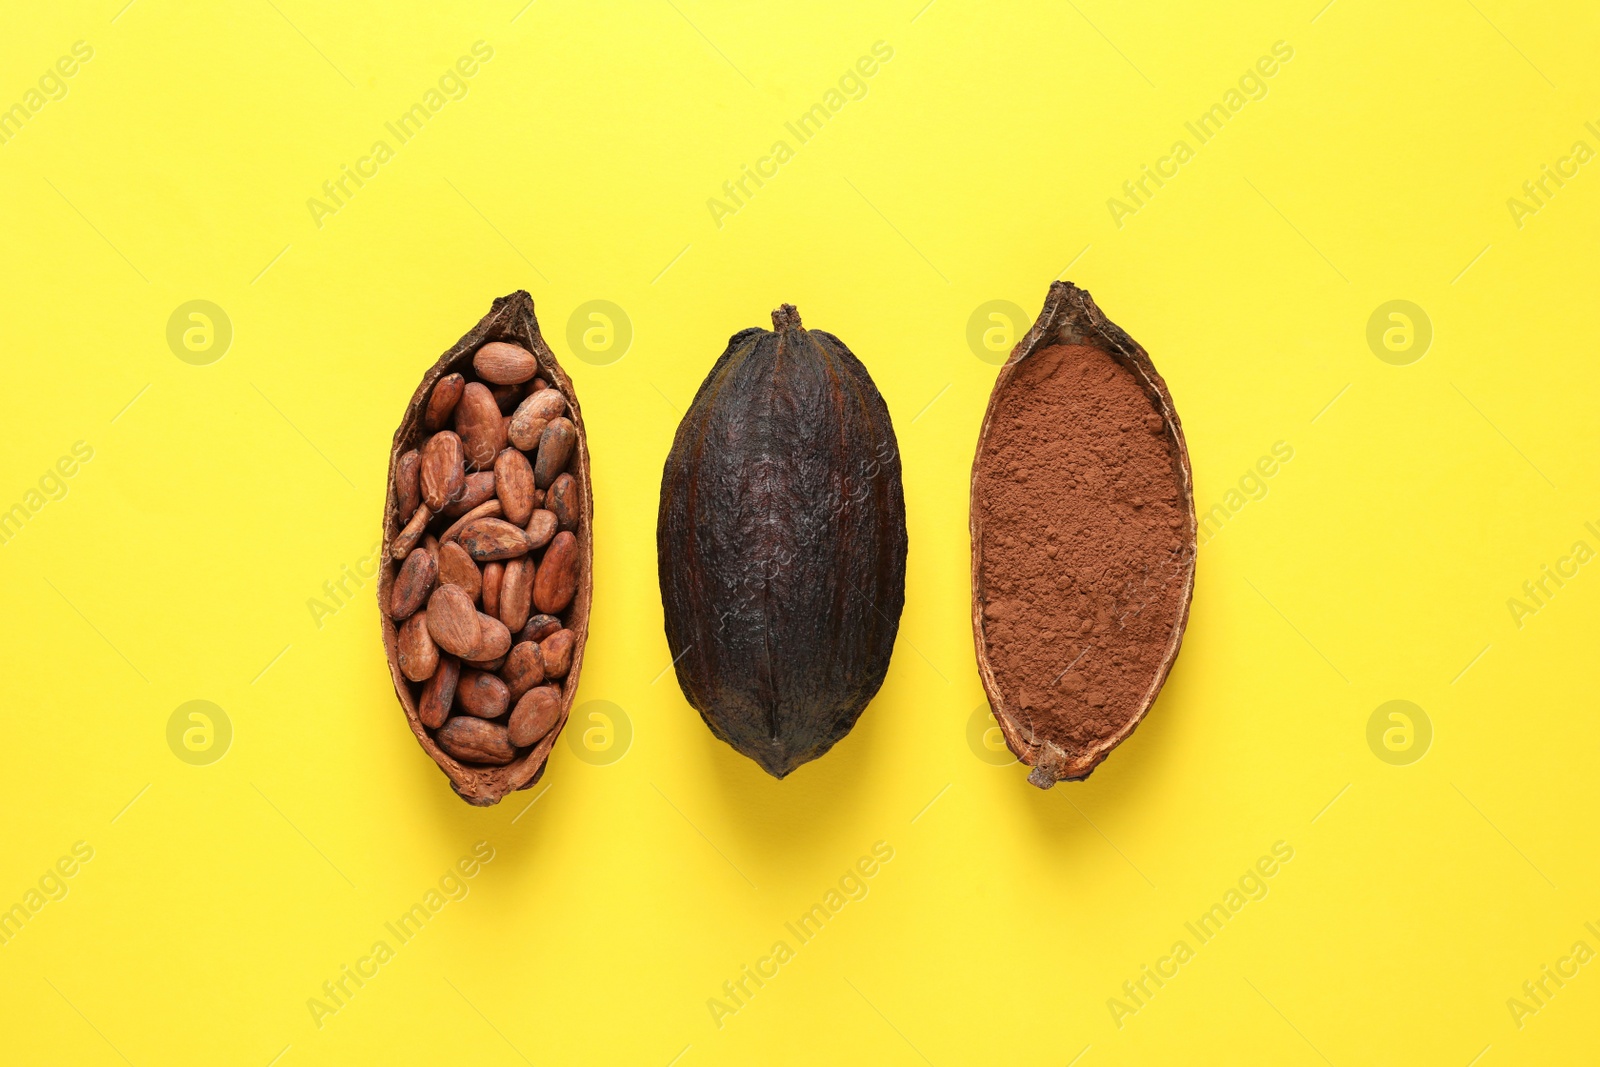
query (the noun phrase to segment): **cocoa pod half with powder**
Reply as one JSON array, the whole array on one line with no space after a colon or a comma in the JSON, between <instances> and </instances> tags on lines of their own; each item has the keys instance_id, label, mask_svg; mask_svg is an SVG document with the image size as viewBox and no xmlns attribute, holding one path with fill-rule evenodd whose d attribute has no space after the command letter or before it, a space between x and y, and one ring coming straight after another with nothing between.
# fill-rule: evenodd
<instances>
[{"instance_id":1,"label":"cocoa pod half with powder","mask_svg":"<svg viewBox=\"0 0 1600 1067\"><path fill-rule=\"evenodd\" d=\"M903 606L907 542L900 458L887 407L862 363L833 335L804 329L794 306L773 311L774 332L751 328L737 333L704 381L679 427L663 473L657 540L666 635L680 687L714 734L779 779L827 751L849 731L885 678Z\"/></svg>"},{"instance_id":2,"label":"cocoa pod half with powder","mask_svg":"<svg viewBox=\"0 0 1600 1067\"><path fill-rule=\"evenodd\" d=\"M378 587L385 646L397 695L416 740L467 802L483 807L538 781L572 706L581 670L592 596L592 499L585 427L572 384L540 334L530 294L520 291L494 301L491 311L424 375L394 436L384 516L383 568ZM564 595L544 602L553 608L534 629L571 635L559 677L550 674L536 644L512 656L513 631L527 631L530 603L552 541L561 541L549 578ZM537 393L542 397L529 410L561 416L560 449L541 452L538 439L507 442L508 414ZM544 493L534 485L534 464L542 459L546 478L564 486L561 505L570 527L540 507ZM542 683L538 715L513 715L521 697Z\"/></svg>"},{"instance_id":3,"label":"cocoa pod half with powder","mask_svg":"<svg viewBox=\"0 0 1600 1067\"><path fill-rule=\"evenodd\" d=\"M1143 720L1177 657L1193 594L1196 530L1191 470L1184 437L1168 388L1143 348L1103 315L1088 293L1067 282L1054 282L1038 319L1001 368L980 431L971 484L972 614L980 679L1009 748L1031 771L1028 781L1042 788L1086 777Z\"/></svg>"}]
</instances>

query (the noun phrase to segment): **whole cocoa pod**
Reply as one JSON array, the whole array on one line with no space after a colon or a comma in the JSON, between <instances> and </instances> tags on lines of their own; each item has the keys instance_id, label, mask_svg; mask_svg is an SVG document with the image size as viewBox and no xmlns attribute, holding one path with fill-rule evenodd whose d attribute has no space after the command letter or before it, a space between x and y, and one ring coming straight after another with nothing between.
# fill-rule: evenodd
<instances>
[{"instance_id":1,"label":"whole cocoa pod","mask_svg":"<svg viewBox=\"0 0 1600 1067\"><path fill-rule=\"evenodd\" d=\"M680 687L714 734L779 778L824 753L849 731L885 678L903 606L907 539L899 450L886 406L863 364L833 335L805 330L793 305L784 305L772 313L775 333L753 328L734 334L680 423L663 475L656 543L666 634Z\"/></svg>"},{"instance_id":2,"label":"whole cocoa pod","mask_svg":"<svg viewBox=\"0 0 1600 1067\"><path fill-rule=\"evenodd\" d=\"M586 431L573 387L540 334L531 297L520 291L503 298L424 375L393 437L384 516L383 566L378 581L384 641L394 685L412 734L462 798L475 805L488 805L539 781L577 693L592 596L592 504ZM541 508L545 493L533 483L539 439L507 442L508 425L529 391L547 396L528 409L562 417L559 439L543 459L547 480L563 480L562 507L574 524L557 530L557 516ZM564 675L547 678L539 641L557 631L571 635ZM554 549L557 558L550 571L561 596L543 598L550 614L528 619L538 570ZM533 688L540 688L538 715L515 718L513 706ZM513 633L525 647L513 653Z\"/></svg>"}]
</instances>

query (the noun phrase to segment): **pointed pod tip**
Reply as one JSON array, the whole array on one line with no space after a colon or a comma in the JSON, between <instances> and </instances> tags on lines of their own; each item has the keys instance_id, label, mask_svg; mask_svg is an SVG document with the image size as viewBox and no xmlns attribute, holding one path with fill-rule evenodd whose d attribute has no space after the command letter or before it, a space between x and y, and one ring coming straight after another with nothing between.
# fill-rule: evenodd
<instances>
[{"instance_id":1,"label":"pointed pod tip","mask_svg":"<svg viewBox=\"0 0 1600 1067\"><path fill-rule=\"evenodd\" d=\"M781 333L790 330L804 329L797 309L793 304L784 303L772 311L772 319L774 330Z\"/></svg>"}]
</instances>

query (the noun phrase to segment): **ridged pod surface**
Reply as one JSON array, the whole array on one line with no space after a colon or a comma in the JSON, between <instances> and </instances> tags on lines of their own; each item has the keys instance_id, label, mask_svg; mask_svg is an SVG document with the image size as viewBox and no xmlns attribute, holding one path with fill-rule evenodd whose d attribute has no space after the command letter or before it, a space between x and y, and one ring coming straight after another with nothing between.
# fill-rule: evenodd
<instances>
[{"instance_id":1,"label":"ridged pod surface","mask_svg":"<svg viewBox=\"0 0 1600 1067\"><path fill-rule=\"evenodd\" d=\"M774 331L751 328L733 335L681 422L664 469L658 524L658 563L667 638L681 689L715 734L778 778L824 753L849 731L885 678L903 605L907 540L900 458L887 407L862 363L832 334L804 329L792 304L773 311Z\"/></svg>"}]
</instances>

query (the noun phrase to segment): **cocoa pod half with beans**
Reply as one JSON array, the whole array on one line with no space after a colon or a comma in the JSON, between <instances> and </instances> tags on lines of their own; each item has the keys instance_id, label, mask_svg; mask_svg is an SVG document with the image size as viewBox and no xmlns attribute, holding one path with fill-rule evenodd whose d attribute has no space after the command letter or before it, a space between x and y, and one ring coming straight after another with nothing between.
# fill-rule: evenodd
<instances>
[{"instance_id":1,"label":"cocoa pod half with beans","mask_svg":"<svg viewBox=\"0 0 1600 1067\"><path fill-rule=\"evenodd\" d=\"M862 362L833 334L805 330L792 304L773 311L774 332L755 328L737 332L702 384L679 428L665 466L658 519L658 563L667 639L680 687L716 736L779 778L823 754L846 734L884 681L903 608L907 541L900 458L887 407Z\"/></svg>"},{"instance_id":2,"label":"cocoa pod half with beans","mask_svg":"<svg viewBox=\"0 0 1600 1067\"><path fill-rule=\"evenodd\" d=\"M378 590L386 649L397 694L415 739L467 802L484 807L537 782L574 702L591 611L592 513L588 452L582 416L571 382L540 334L531 296L521 291L495 300L490 312L424 375L394 436L384 517L384 562ZM547 560L560 597L550 598L538 630L564 633L561 676L551 675L535 647L511 656L513 629L525 629L537 576ZM547 453L525 438L508 440L505 414L537 394L534 410L560 414L559 447ZM564 486L561 504L569 523L556 532L558 516L538 508L544 496L533 484L536 458L548 479ZM542 682L539 714L514 717L516 699ZM551 561L551 540L561 544Z\"/></svg>"}]
</instances>

